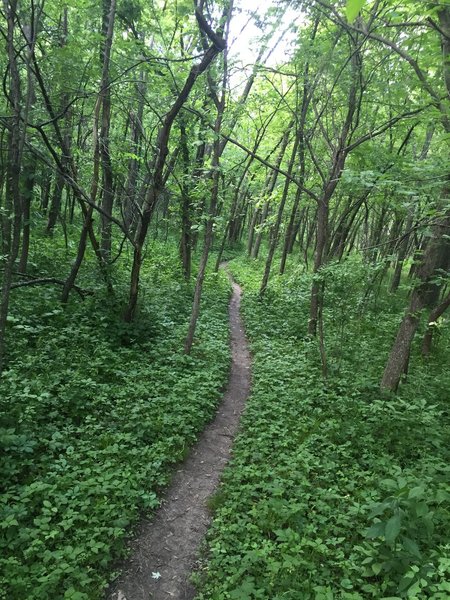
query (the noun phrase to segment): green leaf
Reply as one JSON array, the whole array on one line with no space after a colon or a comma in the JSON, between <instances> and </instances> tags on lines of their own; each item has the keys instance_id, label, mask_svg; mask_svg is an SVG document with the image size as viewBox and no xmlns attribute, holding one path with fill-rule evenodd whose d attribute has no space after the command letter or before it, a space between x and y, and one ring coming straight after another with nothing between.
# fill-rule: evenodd
<instances>
[{"instance_id":1,"label":"green leaf","mask_svg":"<svg viewBox=\"0 0 450 600\"><path fill-rule=\"evenodd\" d=\"M400 532L401 522L400 516L397 514L392 517L389 520L386 524L385 533L386 542L390 544L394 542Z\"/></svg>"},{"instance_id":2,"label":"green leaf","mask_svg":"<svg viewBox=\"0 0 450 600\"><path fill-rule=\"evenodd\" d=\"M379 537L385 534L385 523L381 522L377 522L369 528L367 530L365 534L365 537L369 539L373 539L374 538Z\"/></svg>"},{"instance_id":3,"label":"green leaf","mask_svg":"<svg viewBox=\"0 0 450 600\"><path fill-rule=\"evenodd\" d=\"M349 22L353 22L358 15L366 0L347 0L346 9L346 17Z\"/></svg>"},{"instance_id":4,"label":"green leaf","mask_svg":"<svg viewBox=\"0 0 450 600\"><path fill-rule=\"evenodd\" d=\"M382 568L382 564L380 563L375 563L371 565L371 568L374 574L377 575L381 572Z\"/></svg>"},{"instance_id":5,"label":"green leaf","mask_svg":"<svg viewBox=\"0 0 450 600\"><path fill-rule=\"evenodd\" d=\"M418 544L413 540L409 538L405 537L404 537L402 541L403 542L403 546L405 550L417 558L420 559L422 558Z\"/></svg>"}]
</instances>

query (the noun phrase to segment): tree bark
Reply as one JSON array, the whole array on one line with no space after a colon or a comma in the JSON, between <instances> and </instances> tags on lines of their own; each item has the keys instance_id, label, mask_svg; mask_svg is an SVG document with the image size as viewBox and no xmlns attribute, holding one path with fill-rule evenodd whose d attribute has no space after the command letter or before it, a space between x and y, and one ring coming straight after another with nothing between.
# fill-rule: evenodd
<instances>
[{"instance_id":1,"label":"tree bark","mask_svg":"<svg viewBox=\"0 0 450 600\"><path fill-rule=\"evenodd\" d=\"M390 292L393 294L397 292L401 280L401 276L403 268L403 264L408 252L409 245L413 220L414 215L411 209L407 216L405 224L405 232L403 236L399 246L397 259L390 287Z\"/></svg>"},{"instance_id":2,"label":"tree bark","mask_svg":"<svg viewBox=\"0 0 450 600\"><path fill-rule=\"evenodd\" d=\"M156 203L163 188L163 173L168 153L168 144L173 123L188 97L197 79L208 67L218 54L224 50L226 44L221 35L221 31L214 33L197 7L196 16L200 29L212 42L199 64L193 66L178 97L165 117L158 134L157 151L152 177L152 183L149 187L145 199L142 216L135 243L128 304L124 313L124 319L127 323L132 321L135 313L138 297L140 272L143 258L143 250L150 222Z\"/></svg>"},{"instance_id":3,"label":"tree bark","mask_svg":"<svg viewBox=\"0 0 450 600\"><path fill-rule=\"evenodd\" d=\"M6 342L5 337L13 270L19 252L22 217L22 204L19 185L21 162L21 122L20 118L21 102L21 85L14 42L14 34L17 17L17 0L4 0L3 7L7 25L7 40L6 40L9 76L10 80L9 84L10 126L8 132L8 145L7 149L8 159L6 173L5 215L2 215L3 245L3 277L0 302L0 374L4 369L6 354Z\"/></svg>"},{"instance_id":4,"label":"tree bark","mask_svg":"<svg viewBox=\"0 0 450 600\"><path fill-rule=\"evenodd\" d=\"M186 280L189 280L191 275L191 261L192 243L191 228L192 224L191 219L191 206L190 193L188 181L189 173L189 157L188 140L184 120L180 120L180 144L183 168L183 180L181 184L181 227L180 252L183 274Z\"/></svg>"},{"instance_id":5,"label":"tree bark","mask_svg":"<svg viewBox=\"0 0 450 600\"><path fill-rule=\"evenodd\" d=\"M381 389L388 391L396 391L400 382L402 375L407 369L411 347L419 322L420 311L429 306L436 294L436 288L430 280L435 272L443 253L447 250L448 242L447 236L450 225L450 211L447 211L444 215L438 218L432 229L432 236L426 245L421 263L417 267L415 274L418 284L414 287L411 297L410 304L402 321L385 367L381 382ZM442 7L438 14L441 31L441 40L443 52L443 77L448 96L450 97L450 67L449 63L450 51L450 7ZM412 65L417 75L430 95L435 101L439 97L426 81L425 76L415 61L408 55L400 54ZM446 133L450 134L450 124L445 106L438 99L437 106L441 111L441 122ZM443 192L443 207L448 202L449 188L447 183Z\"/></svg>"},{"instance_id":6,"label":"tree bark","mask_svg":"<svg viewBox=\"0 0 450 600\"><path fill-rule=\"evenodd\" d=\"M185 340L184 349L185 354L190 354L192 347L199 315L202 292L203 286L210 249L212 244L213 236L214 217L216 216L219 197L219 188L221 175L220 170L220 159L225 148L220 136L225 107L226 95L226 88L228 77L228 65L226 45L225 45L223 57L223 73L221 87L220 98L215 94L213 81L209 81L210 92L216 106L217 113L214 128L214 138L211 171L212 184L209 217L206 225L203 250L197 275L191 314L187 335ZM228 40L229 27L233 9L233 0L230 0L226 16L225 31L225 40Z\"/></svg>"},{"instance_id":7,"label":"tree bark","mask_svg":"<svg viewBox=\"0 0 450 600\"><path fill-rule=\"evenodd\" d=\"M259 292L259 296L263 296L267 288L272 263L278 240L281 223L285 205L287 200L289 188L291 182L289 178L286 178L280 203L278 208L276 220L271 232L271 236L268 254L266 260L265 269ZM298 151L302 136L301 131L297 131L295 137L294 143L292 148L291 155L288 167L288 175L291 176L293 171Z\"/></svg>"},{"instance_id":8,"label":"tree bark","mask_svg":"<svg viewBox=\"0 0 450 600\"><path fill-rule=\"evenodd\" d=\"M426 356L430 354L432 342L435 329L435 323L444 313L450 306L450 292L447 295L436 308L432 310L428 318L428 322L427 329L424 336L422 344L422 355Z\"/></svg>"},{"instance_id":9,"label":"tree bark","mask_svg":"<svg viewBox=\"0 0 450 600\"><path fill-rule=\"evenodd\" d=\"M277 181L281 164L289 142L291 132L294 124L294 120L291 120L287 127L287 128L283 135L280 149L274 167L275 167L268 177L266 183L264 194L268 199L264 204L264 208L260 212L259 224L261 227L260 231L256 234L256 238L251 253L251 258L257 259L258 257L264 233L262 228L268 216L270 207L270 196L274 191Z\"/></svg>"},{"instance_id":10,"label":"tree bark","mask_svg":"<svg viewBox=\"0 0 450 600\"><path fill-rule=\"evenodd\" d=\"M435 286L432 280L444 249L448 242L444 235L450 226L450 212L440 218L434 226L432 232L433 236L429 240L424 252L423 259L417 269L416 275L417 283L412 292L409 306L399 328L388 359L386 364L381 382L381 389L389 391L396 391L400 382L402 375L407 371L412 343L420 321L421 311L431 304L436 294Z\"/></svg>"},{"instance_id":11,"label":"tree bark","mask_svg":"<svg viewBox=\"0 0 450 600\"><path fill-rule=\"evenodd\" d=\"M78 245L77 255L63 289L61 296L61 301L63 304L67 303L70 292L73 287L84 258L88 237L92 229L94 205L95 205L98 193L99 177L99 171L101 156L100 140L98 136L98 131L101 111L104 106L104 97L105 91L108 86L110 59L112 44L115 9L115 0L111 0L108 22L108 27L104 44L102 74L99 91L94 111L93 134L93 145L94 149L93 162L93 171L90 196L91 203L84 213L84 221ZM111 293L112 289L105 271L103 255L100 248L101 260L101 267L104 275L108 283L108 288Z\"/></svg>"},{"instance_id":12,"label":"tree bark","mask_svg":"<svg viewBox=\"0 0 450 600\"><path fill-rule=\"evenodd\" d=\"M105 15L103 28L106 33L105 41L103 51L103 66L102 87L100 91L102 106L101 111L102 115L99 139L99 149L102 168L103 193L102 198L102 204L103 212L101 215L101 239L100 243L103 259L107 264L111 257L111 242L112 226L111 219L114 199L113 178L113 174L110 153L110 142L109 138L110 132L111 110L111 95L109 71L111 51L113 39L114 26L116 6L116 0L104 0Z\"/></svg>"},{"instance_id":13,"label":"tree bark","mask_svg":"<svg viewBox=\"0 0 450 600\"><path fill-rule=\"evenodd\" d=\"M359 53L353 48L353 53L351 59L351 75L352 81L348 95L347 110L346 118L342 126L338 142L333 154L332 165L325 183L322 195L318 202L316 246L313 271L315 276L311 288L310 314L308 326L308 334L315 337L317 333L317 325L324 293L324 284L318 279L318 274L326 258L325 253L328 243L328 233L329 203L341 178L347 157L350 151L349 144L355 119L358 115L358 105L357 92L360 81L358 76L361 66Z\"/></svg>"}]
</instances>

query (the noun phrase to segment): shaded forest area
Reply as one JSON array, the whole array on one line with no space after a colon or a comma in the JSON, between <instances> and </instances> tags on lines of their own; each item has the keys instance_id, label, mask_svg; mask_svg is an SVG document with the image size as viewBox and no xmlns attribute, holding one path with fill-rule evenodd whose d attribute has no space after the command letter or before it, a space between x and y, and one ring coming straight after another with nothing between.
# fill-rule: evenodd
<instances>
[{"instance_id":1,"label":"shaded forest area","mask_svg":"<svg viewBox=\"0 0 450 600\"><path fill-rule=\"evenodd\" d=\"M102 597L140 517L154 511L173 470L213 416L227 380L230 361L228 322L229 278L218 268L224 260L244 290L243 315L253 357L253 388L231 461L209 506L215 517L195 577L199 600L429 598L446 600L450 594L448 451L450 256L449 150L450 130L450 4L448 0L271 0L260 6L234 0L104 0L95 4L79 0L3 0L0 11L2 93L0 99L0 457L0 598L93 600Z\"/></svg>"}]
</instances>

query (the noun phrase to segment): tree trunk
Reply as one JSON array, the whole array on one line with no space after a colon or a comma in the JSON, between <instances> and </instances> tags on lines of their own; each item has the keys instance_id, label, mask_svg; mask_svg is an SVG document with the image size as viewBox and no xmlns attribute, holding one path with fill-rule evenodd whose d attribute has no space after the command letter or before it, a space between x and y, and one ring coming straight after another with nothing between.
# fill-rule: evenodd
<instances>
[{"instance_id":1,"label":"tree trunk","mask_svg":"<svg viewBox=\"0 0 450 600\"><path fill-rule=\"evenodd\" d=\"M163 173L168 153L168 145L172 126L174 121L187 99L198 77L204 72L219 53L223 51L226 45L224 40L219 33L214 33L209 26L200 10L196 7L196 16L201 32L211 40L212 44L205 52L200 63L192 67L183 87L170 110L165 117L158 134L157 150L153 172L152 183L147 192L144 204L144 208L139 229L136 238L130 286L129 301L124 313L124 320L129 323L133 320L138 298L140 271L142 263L142 252L151 218L158 198L163 188Z\"/></svg>"},{"instance_id":2,"label":"tree trunk","mask_svg":"<svg viewBox=\"0 0 450 600\"><path fill-rule=\"evenodd\" d=\"M361 58L355 48L351 58L351 71L352 81L348 96L347 113L340 134L336 148L333 152L332 163L324 188L322 196L318 201L316 248L314 263L314 276L311 291L310 316L308 326L308 334L315 337L317 333L317 325L324 293L324 284L319 281L317 276L325 260L325 252L328 245L328 229L329 203L341 178L347 157L349 153L349 142L351 138L354 119L358 119L357 94L358 87L361 83L360 73L361 67Z\"/></svg>"},{"instance_id":3,"label":"tree trunk","mask_svg":"<svg viewBox=\"0 0 450 600\"><path fill-rule=\"evenodd\" d=\"M275 168L267 178L264 195L268 198L264 205L259 222L261 226L260 231L256 234L256 238L252 250L251 257L257 260L264 233L262 228L268 216L270 207L270 197L274 190L278 179L278 170L280 167L289 142L290 136L294 122L292 119L287 127L287 128L283 135L280 149L275 164Z\"/></svg>"},{"instance_id":4,"label":"tree trunk","mask_svg":"<svg viewBox=\"0 0 450 600\"><path fill-rule=\"evenodd\" d=\"M90 236L97 254L100 249L100 267L105 278L108 284L108 289L111 293L112 288L106 271L104 267L104 261L102 249L97 247L97 243L93 235L93 206L96 201L98 193L100 160L102 151L100 145L103 141L98 137L98 131L101 111L104 106L104 97L109 81L109 68L113 34L115 7L115 0L111 0L108 21L108 26L102 54L103 58L102 74L99 91L94 111L93 132L93 146L94 150L93 159L93 171L90 195L91 205L83 211L84 221L78 247L77 255L63 289L60 302L67 303L70 292L76 280L78 273L83 261L87 243L88 236Z\"/></svg>"},{"instance_id":5,"label":"tree trunk","mask_svg":"<svg viewBox=\"0 0 450 600\"><path fill-rule=\"evenodd\" d=\"M432 310L428 318L428 322L427 329L424 336L422 344L422 353L425 357L430 353L434 331L435 331L435 323L444 313L450 306L450 293L449 292L445 298L442 301L434 310Z\"/></svg>"},{"instance_id":6,"label":"tree trunk","mask_svg":"<svg viewBox=\"0 0 450 600\"><path fill-rule=\"evenodd\" d=\"M7 23L7 38L6 42L10 80L9 91L9 102L11 114L9 121L6 178L6 186L5 215L2 215L2 220L3 240L3 277L0 302L0 373L2 372L5 364L6 345L5 337L13 269L19 251L22 214L22 205L19 186L21 162L21 123L20 119L21 99L21 89L16 50L14 46L14 34L17 17L17 0L4 1L4 13Z\"/></svg>"},{"instance_id":7,"label":"tree trunk","mask_svg":"<svg viewBox=\"0 0 450 600\"><path fill-rule=\"evenodd\" d=\"M280 203L278 209L276 220L271 232L271 239L270 241L268 255L266 259L265 270L259 292L259 296L263 296L267 288L272 263L278 241L280 227L284 210L288 195L289 187L291 182L289 178L286 178ZM295 138L288 167L288 175L291 176L293 171L301 138L301 132L297 132Z\"/></svg>"},{"instance_id":8,"label":"tree trunk","mask_svg":"<svg viewBox=\"0 0 450 600\"><path fill-rule=\"evenodd\" d=\"M322 266L324 258L324 252L327 240L328 222L328 214L329 200L331 196L327 191L323 196L318 205L317 218L317 227L316 246L314 262L314 273L316 276L313 280L311 291L310 314L308 326L308 334L315 337L317 333L317 325L320 307L323 294L323 285L317 278L317 274Z\"/></svg>"},{"instance_id":9,"label":"tree trunk","mask_svg":"<svg viewBox=\"0 0 450 600\"><path fill-rule=\"evenodd\" d=\"M282 254L279 271L280 275L284 274L287 260L287 255L292 251L293 243L294 245L295 235L297 230L296 225L296 218L301 197L302 193L302 189L298 186L296 194L290 217L286 231Z\"/></svg>"},{"instance_id":10,"label":"tree trunk","mask_svg":"<svg viewBox=\"0 0 450 600\"><path fill-rule=\"evenodd\" d=\"M23 202L23 217L22 244L19 265L19 270L22 274L27 272L30 241L31 219L31 208L35 179L35 161L31 161L26 165L23 187L22 204Z\"/></svg>"},{"instance_id":11,"label":"tree trunk","mask_svg":"<svg viewBox=\"0 0 450 600\"><path fill-rule=\"evenodd\" d=\"M190 193L188 180L189 174L189 157L188 140L184 121L180 119L180 144L183 167L183 180L181 186L182 199L181 204L181 226L180 253L183 273L186 280L189 280L191 275L191 255L192 249L191 226L191 210Z\"/></svg>"},{"instance_id":12,"label":"tree trunk","mask_svg":"<svg viewBox=\"0 0 450 600\"><path fill-rule=\"evenodd\" d=\"M58 216L60 212L61 202L65 184L65 179L63 173L58 173L56 179L46 227L46 233L50 235L52 234L57 221ZM66 170L69 166L69 158L67 150L70 150L71 143L70 120L70 112L68 109L64 118L64 139L66 151L61 152L60 161ZM62 24L62 33L60 41L60 45L63 49L66 46L68 37L68 10L66 6L63 11ZM69 103L69 95L65 92L62 97L61 110L64 111Z\"/></svg>"},{"instance_id":13,"label":"tree trunk","mask_svg":"<svg viewBox=\"0 0 450 600\"><path fill-rule=\"evenodd\" d=\"M448 248L449 243L447 233L450 226L450 213L448 210L442 217L438 218L432 230L432 237L427 241L422 260L415 270L416 278L420 281L413 290L409 307L399 329L384 370L381 382L381 389L394 392L398 387L402 374L407 370L410 351L419 320L418 313L430 303L430 298L435 297L436 288L430 281L441 258ZM438 13L441 32L441 40L443 52L443 78L448 94L450 94L450 67L449 63L450 51L450 7L443 7ZM446 134L450 134L450 124L446 110L439 101L439 107L441 111L441 121ZM447 183L443 195L443 207L448 202L449 190ZM429 94L434 97L434 91L429 87Z\"/></svg>"},{"instance_id":14,"label":"tree trunk","mask_svg":"<svg viewBox=\"0 0 450 600\"><path fill-rule=\"evenodd\" d=\"M385 367L381 383L381 389L389 391L396 391L400 382L403 373L407 371L412 342L420 321L420 312L432 302L436 294L436 287L432 281L436 268L439 264L442 253L448 243L444 233L450 226L450 212L435 223L432 231L433 237L428 240L421 263L417 268L416 276L418 283L412 292L409 306L400 326Z\"/></svg>"},{"instance_id":15,"label":"tree trunk","mask_svg":"<svg viewBox=\"0 0 450 600\"><path fill-rule=\"evenodd\" d=\"M138 218L137 211L137 201L138 193L137 186L140 164L137 158L141 148L143 129L143 117L145 100L146 82L145 72L141 71L139 82L136 84L137 100L138 104L137 113L130 111L129 122L130 120L130 151L135 157L130 158L128 165L128 173L124 196L122 204L124 221L126 228L129 232L133 232Z\"/></svg>"},{"instance_id":16,"label":"tree trunk","mask_svg":"<svg viewBox=\"0 0 450 600\"><path fill-rule=\"evenodd\" d=\"M190 354L194 339L200 308L201 297L209 253L212 244L214 219L217 213L219 197L219 188L221 176L220 167L220 159L224 150L226 145L220 136L225 107L226 95L226 91L228 80L228 59L226 47L223 56L223 76L222 76L220 97L217 96L212 79L209 79L209 90L216 106L217 113L214 128L214 139L211 166L212 180L211 197L209 213L209 217L206 225L204 243L203 249L196 281L193 303L189 325L184 347L185 354ZM230 20L232 15L233 5L233 0L231 0L225 25L225 39L228 40Z\"/></svg>"},{"instance_id":17,"label":"tree trunk","mask_svg":"<svg viewBox=\"0 0 450 600\"><path fill-rule=\"evenodd\" d=\"M46 229L46 233L50 235L52 234L57 221L58 216L60 209L65 182L64 176L59 172L56 177L52 198L49 211Z\"/></svg>"},{"instance_id":18,"label":"tree trunk","mask_svg":"<svg viewBox=\"0 0 450 600\"><path fill-rule=\"evenodd\" d=\"M109 138L110 132L111 108L111 94L109 76L110 57L113 38L116 4L116 0L104 0L104 22L103 29L106 33L103 51L103 65L102 86L100 93L102 105L101 110L102 114L100 135L99 136L99 149L102 168L103 193L102 198L102 207L104 212L101 215L101 239L100 243L103 259L107 264L111 257L111 220L114 196L113 185L113 175L110 154L110 142Z\"/></svg>"},{"instance_id":19,"label":"tree trunk","mask_svg":"<svg viewBox=\"0 0 450 600\"><path fill-rule=\"evenodd\" d=\"M252 254L256 225L260 217L261 212L259 208L254 208L251 220L249 225L247 245L247 255L250 257Z\"/></svg>"},{"instance_id":20,"label":"tree trunk","mask_svg":"<svg viewBox=\"0 0 450 600\"><path fill-rule=\"evenodd\" d=\"M411 230L413 222L413 213L411 210L408 214L406 221L404 234L399 246L398 254L396 263L390 287L390 292L395 294L398 289L400 283L403 266L404 261L407 255L411 233Z\"/></svg>"}]
</instances>

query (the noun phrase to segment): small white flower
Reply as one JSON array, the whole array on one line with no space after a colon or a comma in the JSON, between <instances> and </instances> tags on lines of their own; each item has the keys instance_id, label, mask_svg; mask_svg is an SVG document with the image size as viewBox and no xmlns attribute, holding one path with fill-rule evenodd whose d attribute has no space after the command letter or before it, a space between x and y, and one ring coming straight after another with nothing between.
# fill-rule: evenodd
<instances>
[{"instance_id":1,"label":"small white flower","mask_svg":"<svg viewBox=\"0 0 450 600\"><path fill-rule=\"evenodd\" d=\"M162 577L161 576L160 572L152 572L152 577L153 579L158 580L158 579Z\"/></svg>"}]
</instances>

